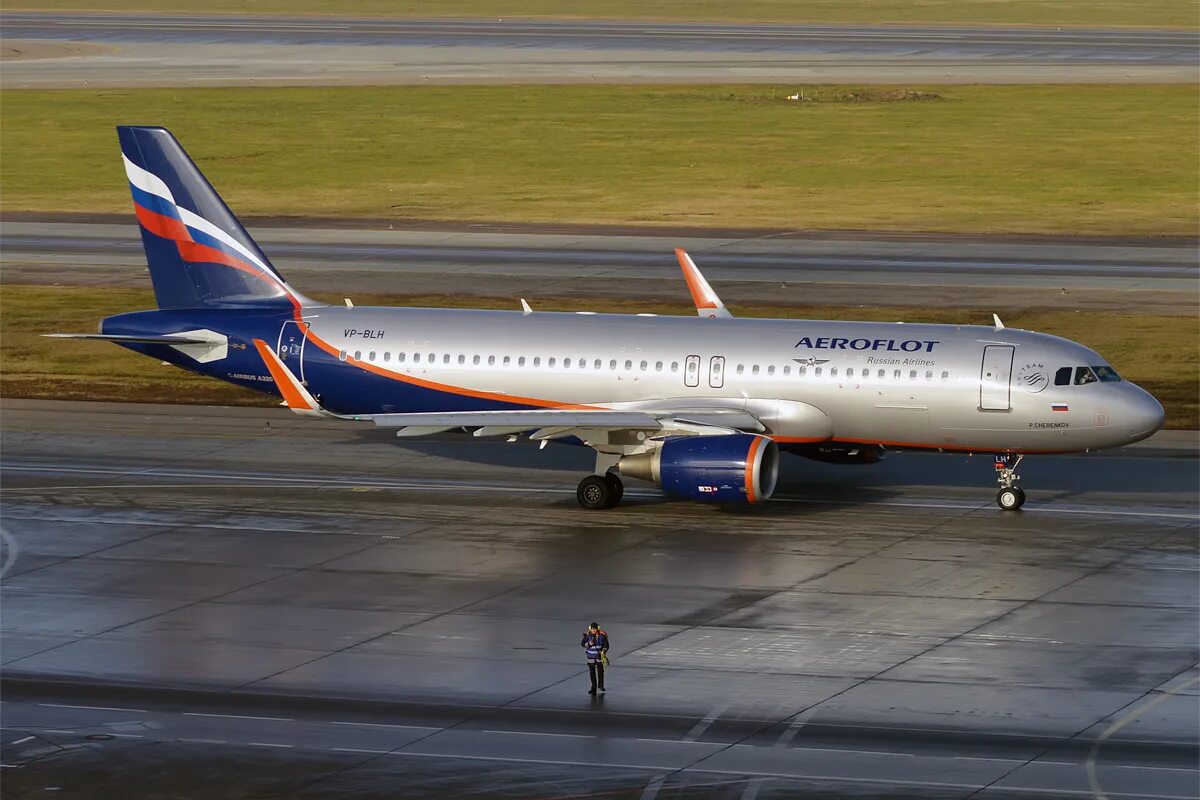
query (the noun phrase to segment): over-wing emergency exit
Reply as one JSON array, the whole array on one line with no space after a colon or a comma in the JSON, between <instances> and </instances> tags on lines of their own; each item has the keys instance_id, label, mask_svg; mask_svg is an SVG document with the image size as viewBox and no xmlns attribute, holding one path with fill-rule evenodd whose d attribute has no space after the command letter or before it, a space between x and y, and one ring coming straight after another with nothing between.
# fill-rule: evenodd
<instances>
[{"instance_id":1,"label":"over-wing emergency exit","mask_svg":"<svg viewBox=\"0 0 1200 800\"><path fill-rule=\"evenodd\" d=\"M711 503L756 503L769 499L777 482L780 449L835 463L871 463L893 448L994 454L1000 489L996 501L1007 510L1025 502L1015 468L1027 454L1077 452L1120 446L1148 437L1162 426L1163 408L1150 394L1123 379L1100 355L1077 343L1047 334L990 326L733 318L687 253L675 251L698 312L696 317L336 306L309 300L288 285L166 129L122 126L117 131L159 309L106 317L98 334L59 334L105 340L192 371L280 397L295 412L393 428L400 437L464 430L475 436L516 436L586 445L596 452L594 473L582 479L576 496L585 509L611 508L621 500L624 476L654 482L670 495Z\"/></svg>"}]
</instances>

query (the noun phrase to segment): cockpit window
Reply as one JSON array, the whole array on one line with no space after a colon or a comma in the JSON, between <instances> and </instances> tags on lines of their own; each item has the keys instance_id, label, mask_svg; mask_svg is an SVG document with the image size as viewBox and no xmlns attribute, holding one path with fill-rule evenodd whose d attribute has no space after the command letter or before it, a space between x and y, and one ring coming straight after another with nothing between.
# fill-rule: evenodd
<instances>
[{"instance_id":1,"label":"cockpit window","mask_svg":"<svg viewBox=\"0 0 1200 800\"><path fill-rule=\"evenodd\" d=\"M1057 386L1061 386L1070 385L1073 368L1071 367L1062 367L1056 371L1054 384Z\"/></svg>"},{"instance_id":2,"label":"cockpit window","mask_svg":"<svg viewBox=\"0 0 1200 800\"><path fill-rule=\"evenodd\" d=\"M1115 370L1109 366L1102 365L1091 367L1101 382L1119 382L1122 380Z\"/></svg>"},{"instance_id":3,"label":"cockpit window","mask_svg":"<svg viewBox=\"0 0 1200 800\"><path fill-rule=\"evenodd\" d=\"M1075 385L1083 385L1098 381L1097 378L1090 368L1085 366L1078 366L1075 370L1075 377L1074 381Z\"/></svg>"}]
</instances>

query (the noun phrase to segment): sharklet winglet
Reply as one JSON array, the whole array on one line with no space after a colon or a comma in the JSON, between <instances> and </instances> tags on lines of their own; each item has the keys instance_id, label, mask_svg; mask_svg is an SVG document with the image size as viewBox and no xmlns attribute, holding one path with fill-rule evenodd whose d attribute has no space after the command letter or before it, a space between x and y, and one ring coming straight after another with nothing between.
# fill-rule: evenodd
<instances>
[{"instance_id":1,"label":"sharklet winglet","mask_svg":"<svg viewBox=\"0 0 1200 800\"><path fill-rule=\"evenodd\" d=\"M732 315L709 284L686 251L681 248L676 248L675 253L691 294L699 316L709 318L730 318Z\"/></svg>"},{"instance_id":2,"label":"sharklet winglet","mask_svg":"<svg viewBox=\"0 0 1200 800\"><path fill-rule=\"evenodd\" d=\"M255 338L253 343L272 377L284 400L284 404L295 413L304 416L326 416L315 399L281 360L271 347L265 341Z\"/></svg>"}]
</instances>

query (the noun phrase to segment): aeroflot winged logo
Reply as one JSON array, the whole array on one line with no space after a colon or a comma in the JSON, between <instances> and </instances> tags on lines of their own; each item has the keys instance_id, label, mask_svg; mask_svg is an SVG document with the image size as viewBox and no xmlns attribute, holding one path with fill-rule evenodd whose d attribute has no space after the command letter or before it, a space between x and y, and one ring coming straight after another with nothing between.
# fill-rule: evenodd
<instances>
[{"instance_id":1,"label":"aeroflot winged logo","mask_svg":"<svg viewBox=\"0 0 1200 800\"><path fill-rule=\"evenodd\" d=\"M897 352L913 353L920 352L931 353L940 340L912 340L823 337L811 337L805 336L800 339L795 346L816 349Z\"/></svg>"}]
</instances>

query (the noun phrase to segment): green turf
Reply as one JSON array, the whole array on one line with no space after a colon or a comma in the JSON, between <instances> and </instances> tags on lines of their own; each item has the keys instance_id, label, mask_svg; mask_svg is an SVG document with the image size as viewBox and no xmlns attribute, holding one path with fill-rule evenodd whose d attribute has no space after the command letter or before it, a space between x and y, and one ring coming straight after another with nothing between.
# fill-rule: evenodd
<instances>
[{"instance_id":1,"label":"green turf","mask_svg":"<svg viewBox=\"0 0 1200 800\"><path fill-rule=\"evenodd\" d=\"M107 343L45 339L40 333L92 331L102 316L154 307L152 291L108 288L5 285L0 292L0 394L11 397L257 405L272 405L277 400L168 366ZM1165 406L1168 427L1194 429L1200 427L1200 321L1194 316L1083 314L1066 311L1035 312L998 308L1007 325L1061 335L1086 344L1104 355L1125 377L1149 389ZM964 315L958 311L884 308L804 307L733 307L738 316L956 323L964 322ZM511 298L376 295L356 297L358 304L483 308L511 307ZM680 305L646 303L633 300L604 300L603 309L610 312L680 314ZM596 299L539 299L540 310L596 310ZM341 297L318 298L337 303Z\"/></svg>"},{"instance_id":2,"label":"green turf","mask_svg":"<svg viewBox=\"0 0 1200 800\"><path fill-rule=\"evenodd\" d=\"M433 4L414 0L208 0L203 5L185 0L42 0L36 3L20 0L6 5L6 9L143 11L158 12L414 17L418 16L504 18L534 17L762 22L962 24L1195 27L1197 20L1196 6L1183 0L925 0L667 0L608 0L602 3L567 4L558 0L445 0Z\"/></svg>"},{"instance_id":3,"label":"green turf","mask_svg":"<svg viewBox=\"0 0 1200 800\"><path fill-rule=\"evenodd\" d=\"M128 211L129 204L112 125L122 122L165 124L174 130L232 207L240 214L795 228L1113 234L1195 234L1198 224L1196 171L1198 110L1193 86L912 87L443 87L4 91L0 140L4 211ZM784 99L801 90L804 102Z\"/></svg>"}]
</instances>

